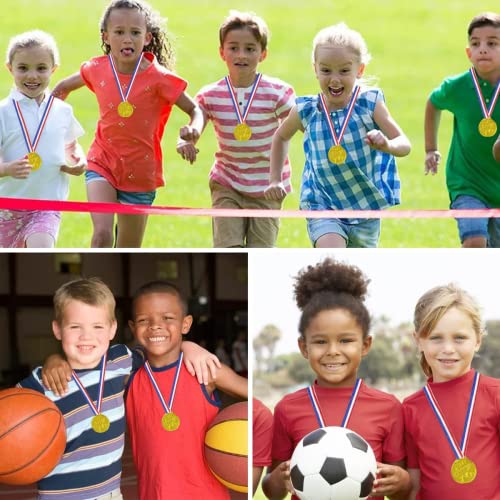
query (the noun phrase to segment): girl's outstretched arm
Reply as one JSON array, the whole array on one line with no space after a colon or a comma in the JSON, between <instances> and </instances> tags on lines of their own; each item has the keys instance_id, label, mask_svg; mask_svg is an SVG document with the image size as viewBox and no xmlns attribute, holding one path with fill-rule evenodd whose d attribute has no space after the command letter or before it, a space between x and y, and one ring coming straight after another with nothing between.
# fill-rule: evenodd
<instances>
[{"instance_id":1,"label":"girl's outstretched arm","mask_svg":"<svg viewBox=\"0 0 500 500\"><path fill-rule=\"evenodd\" d=\"M177 106L190 116L189 124L180 128L176 149L181 156L192 164L196 159L197 153L199 152L195 145L199 138L206 124L205 116L201 109L198 105L190 96L183 92L176 102Z\"/></svg>"},{"instance_id":2,"label":"girl's outstretched arm","mask_svg":"<svg viewBox=\"0 0 500 500\"><path fill-rule=\"evenodd\" d=\"M86 84L81 77L80 73L78 72L64 79L57 83L52 92L54 96L62 100L65 100L69 94L71 92L80 88Z\"/></svg>"},{"instance_id":3,"label":"girl's outstretched arm","mask_svg":"<svg viewBox=\"0 0 500 500\"><path fill-rule=\"evenodd\" d=\"M380 100L375 104L374 119L380 130L372 130L368 132L366 141L371 147L398 157L402 157L408 155L411 149L411 145L409 140L397 123L393 118L384 102Z\"/></svg>"},{"instance_id":4,"label":"girl's outstretched arm","mask_svg":"<svg viewBox=\"0 0 500 500\"><path fill-rule=\"evenodd\" d=\"M221 367L217 371L216 377L213 382L216 388L234 397L235 396L244 399L248 399L248 379L239 375L227 365L221 364Z\"/></svg>"},{"instance_id":5,"label":"girl's outstretched arm","mask_svg":"<svg viewBox=\"0 0 500 500\"><path fill-rule=\"evenodd\" d=\"M294 134L299 130L303 130L299 115L295 105L291 110L287 117L276 131L273 137L271 150L270 169L270 180L269 185L266 189L264 195L266 199L281 201L286 195L282 182L282 171L288 151L290 141Z\"/></svg>"}]
</instances>

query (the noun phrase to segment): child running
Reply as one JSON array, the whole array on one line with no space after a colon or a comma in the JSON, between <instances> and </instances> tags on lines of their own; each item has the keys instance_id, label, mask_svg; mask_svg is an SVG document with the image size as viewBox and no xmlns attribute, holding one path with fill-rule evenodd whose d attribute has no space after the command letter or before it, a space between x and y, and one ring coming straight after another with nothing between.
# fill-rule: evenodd
<instances>
[{"instance_id":1,"label":"child running","mask_svg":"<svg viewBox=\"0 0 500 500\"><path fill-rule=\"evenodd\" d=\"M287 195L281 180L285 156L291 139L298 130L304 132L305 165L302 177L300 208L306 210L338 210L340 217L328 219L313 218L306 220L309 237L314 247L377 247L380 233L380 219L341 219L341 211L346 209L367 210L383 209L400 203L400 184L394 156L401 157L409 154L411 147L408 139L388 111L381 89L368 87L360 80L370 59L365 41L359 33L341 23L321 30L313 41L313 61L315 74L321 91L318 95L299 97L289 116L274 135L271 156L271 182L265 193L268 200L281 200Z\"/></svg>"},{"instance_id":2,"label":"child running","mask_svg":"<svg viewBox=\"0 0 500 500\"><path fill-rule=\"evenodd\" d=\"M317 377L313 385L285 396L275 407L271 472L266 475L263 481L263 490L268 498L284 498L289 490L293 493L290 478L289 461L296 446L305 435L323 426L344 426L360 434L372 447L378 462L378 474L371 495L380 500L386 495L391 499L406 499L410 483L408 473L404 470L405 456L403 437L403 419L401 405L394 396L369 387L356 375L362 359L370 350L372 338L369 334L370 326L370 316L364 304L368 281L357 267L337 262L328 258L314 266L309 266L297 274L294 290L296 302L302 313L299 325L300 336L298 342L301 353L308 361ZM324 419L323 423L317 419L313 399ZM352 395L357 393L353 405L349 405ZM352 411L346 422L349 406Z\"/></svg>"},{"instance_id":3,"label":"child running","mask_svg":"<svg viewBox=\"0 0 500 500\"><path fill-rule=\"evenodd\" d=\"M190 125L183 129L189 137L196 137L201 127L201 113L197 105L184 91L187 85L186 81L171 72L174 63L172 50L160 17L147 3L140 0L115 0L106 7L100 23L102 46L105 55L94 58L82 64L80 71L59 83L54 90L55 95L65 99L70 92L85 85L95 93L99 106L99 118L95 137L88 154L89 167L86 176L88 201L93 202L152 205L157 188L164 185L161 142L164 129L174 104L190 116ZM115 247L140 247L146 227L147 216L118 214ZM93 225L92 247L112 247L114 238L113 231L114 214L91 213Z\"/></svg>"},{"instance_id":4,"label":"child running","mask_svg":"<svg viewBox=\"0 0 500 500\"><path fill-rule=\"evenodd\" d=\"M480 347L484 330L478 304L467 292L452 284L431 289L420 298L415 308L414 318L415 336L421 356L421 366L428 380L424 388L403 401L409 473L412 481L411 499L428 500L483 499L488 500L497 500L500 490L500 477L498 473L500 466L500 381L480 374L471 368L472 359Z\"/></svg>"},{"instance_id":5,"label":"child running","mask_svg":"<svg viewBox=\"0 0 500 500\"><path fill-rule=\"evenodd\" d=\"M292 87L283 81L257 72L258 65L267 57L269 30L264 20L252 13L232 11L219 28L219 52L228 69L228 76L201 89L196 98L203 113L202 131L209 120L213 121L218 147L209 177L213 208L246 209L280 209L282 200L269 200L264 197L264 191L269 182L271 141L274 133L292 108L295 95ZM279 218L213 217L213 247L275 247L279 226ZM192 162L195 160L197 151L194 146L198 137L193 137L191 141L179 140L177 148L182 157ZM280 179L286 192L291 192L289 158L283 158L284 169Z\"/></svg>"},{"instance_id":6,"label":"child running","mask_svg":"<svg viewBox=\"0 0 500 500\"><path fill-rule=\"evenodd\" d=\"M136 340L145 350L147 361L129 380L126 397L126 412L134 459L138 476L139 496L140 500L187 499L229 499L228 491L208 469L203 456L204 439L208 425L217 413L220 406L215 387L240 397L247 398L248 392L247 380L224 365L217 371L216 379L211 378L207 385L201 384L187 372L182 363L181 346L183 336L189 332L193 319L188 313L186 300L175 286L167 282L155 281L146 284L137 291L132 300L133 318L128 324Z\"/></svg>"},{"instance_id":7,"label":"child running","mask_svg":"<svg viewBox=\"0 0 500 500\"><path fill-rule=\"evenodd\" d=\"M51 96L47 89L52 75L59 65L59 52L54 38L45 32L37 30L19 34L11 39L7 51L7 67L14 79L15 87L7 98L0 101L0 197L25 199L66 200L69 192L69 175L81 175L85 168L86 158L76 139L85 133L74 116L71 106ZM56 245L61 219L60 213L56 211L26 210L0 210L0 247L21 248L51 248Z\"/></svg>"},{"instance_id":8,"label":"child running","mask_svg":"<svg viewBox=\"0 0 500 500\"><path fill-rule=\"evenodd\" d=\"M448 110L454 115L453 136L451 142L446 165L446 181L452 209L477 209L500 208L500 168L492 155L492 151L500 122L500 106L495 106L500 92L500 13L483 13L474 17L468 27L468 45L465 52L473 66L464 73L445 79L441 85L432 92L428 100L425 113L425 173L436 174L441 156L438 149L438 130L442 110ZM458 230L462 247L500 247L500 218L457 218ZM500 146L496 146L496 160L500 162Z\"/></svg>"}]
</instances>

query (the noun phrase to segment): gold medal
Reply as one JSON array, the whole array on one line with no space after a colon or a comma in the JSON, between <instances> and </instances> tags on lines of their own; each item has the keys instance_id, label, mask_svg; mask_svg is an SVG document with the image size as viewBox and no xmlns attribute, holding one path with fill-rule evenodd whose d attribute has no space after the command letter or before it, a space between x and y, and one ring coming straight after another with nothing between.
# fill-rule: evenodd
<instances>
[{"instance_id":1,"label":"gold medal","mask_svg":"<svg viewBox=\"0 0 500 500\"><path fill-rule=\"evenodd\" d=\"M473 461L465 457L463 457L454 461L451 468L451 475L454 481L458 483L463 484L471 483L475 479L477 474L477 470L476 466Z\"/></svg>"},{"instance_id":2,"label":"gold medal","mask_svg":"<svg viewBox=\"0 0 500 500\"><path fill-rule=\"evenodd\" d=\"M235 128L233 133L236 140L241 141L247 141L251 138L252 134L251 128L245 123L239 123Z\"/></svg>"},{"instance_id":3,"label":"gold medal","mask_svg":"<svg viewBox=\"0 0 500 500\"><path fill-rule=\"evenodd\" d=\"M329 161L335 164L339 165L345 163L345 161L347 157L347 153L345 149L340 145L336 145L336 146L331 147L328 152L328 157Z\"/></svg>"},{"instance_id":4,"label":"gold medal","mask_svg":"<svg viewBox=\"0 0 500 500\"><path fill-rule=\"evenodd\" d=\"M495 121L491 118L483 118L479 123L478 128L480 135L484 137L490 137L494 136L497 130L497 125Z\"/></svg>"},{"instance_id":5,"label":"gold medal","mask_svg":"<svg viewBox=\"0 0 500 500\"><path fill-rule=\"evenodd\" d=\"M95 432L99 433L103 433L107 431L108 430L110 426L110 422L108 418L104 414L100 414L93 417L91 423L92 428Z\"/></svg>"},{"instance_id":6,"label":"gold medal","mask_svg":"<svg viewBox=\"0 0 500 500\"><path fill-rule=\"evenodd\" d=\"M174 431L178 429L180 425L180 419L175 413L171 412L164 414L162 418L162 426L165 430L170 431Z\"/></svg>"},{"instance_id":7,"label":"gold medal","mask_svg":"<svg viewBox=\"0 0 500 500\"><path fill-rule=\"evenodd\" d=\"M122 101L118 106L118 115L124 118L127 118L133 115L134 111L134 108L132 104L127 101Z\"/></svg>"},{"instance_id":8,"label":"gold medal","mask_svg":"<svg viewBox=\"0 0 500 500\"><path fill-rule=\"evenodd\" d=\"M42 162L41 158L39 154L35 152L31 152L27 154L27 158L29 162L32 167L33 172L34 171L40 168L42 163Z\"/></svg>"}]
</instances>

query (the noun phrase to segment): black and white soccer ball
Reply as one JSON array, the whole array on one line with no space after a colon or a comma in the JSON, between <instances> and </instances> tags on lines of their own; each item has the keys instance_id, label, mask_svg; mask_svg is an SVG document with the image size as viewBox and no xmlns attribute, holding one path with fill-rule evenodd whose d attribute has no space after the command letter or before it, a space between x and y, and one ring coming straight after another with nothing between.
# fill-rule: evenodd
<instances>
[{"instance_id":1,"label":"black and white soccer ball","mask_svg":"<svg viewBox=\"0 0 500 500\"><path fill-rule=\"evenodd\" d=\"M307 434L297 445L292 455L290 465L291 481L297 495L302 500L355 500L367 498L371 490L375 479L377 466L374 452L368 443L356 433L346 428L338 427L324 427Z\"/></svg>"}]
</instances>

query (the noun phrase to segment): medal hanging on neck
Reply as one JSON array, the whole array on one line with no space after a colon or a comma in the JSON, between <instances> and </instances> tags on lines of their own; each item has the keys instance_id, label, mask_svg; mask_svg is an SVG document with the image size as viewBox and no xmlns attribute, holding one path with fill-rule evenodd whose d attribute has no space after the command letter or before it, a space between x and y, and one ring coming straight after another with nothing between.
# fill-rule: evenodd
<instances>
[{"instance_id":1,"label":"medal hanging on neck","mask_svg":"<svg viewBox=\"0 0 500 500\"><path fill-rule=\"evenodd\" d=\"M54 100L54 96L50 95L35 134L34 138L32 143L27 126L18 101L12 100L28 151L27 158L34 171L40 168L42 164L41 156L36 151L39 141L46 124Z\"/></svg>"},{"instance_id":2,"label":"medal hanging on neck","mask_svg":"<svg viewBox=\"0 0 500 500\"><path fill-rule=\"evenodd\" d=\"M451 475L454 481L461 484L471 483L476 478L477 472L477 468L473 461L465 456L465 452L471 424L472 415L476 397L479 380L479 373L476 371L471 390L460 446L459 447L452 435L429 385L424 386L423 390L434 413L440 425L443 430L456 458L453 462L451 468Z\"/></svg>"},{"instance_id":3,"label":"medal hanging on neck","mask_svg":"<svg viewBox=\"0 0 500 500\"><path fill-rule=\"evenodd\" d=\"M134 106L128 101L128 97L130 93L141 63L143 56L142 52L139 58L133 71L133 72L125 93L124 94L118 77L118 73L113 59L110 53L108 57L111 67L116 83L118 89L120 94L121 100L117 110L119 116L123 118L127 118L133 115L134 111Z\"/></svg>"},{"instance_id":4,"label":"medal hanging on neck","mask_svg":"<svg viewBox=\"0 0 500 500\"><path fill-rule=\"evenodd\" d=\"M180 418L172 410L176 389L178 382L183 357L183 353L181 352L176 369L168 404L166 403L164 398L155 379L150 365L148 361L145 362L145 369L147 374L160 401L165 413L162 417L161 422L162 427L167 431L174 431L178 429L180 425Z\"/></svg>"},{"instance_id":5,"label":"medal hanging on neck","mask_svg":"<svg viewBox=\"0 0 500 500\"><path fill-rule=\"evenodd\" d=\"M493 118L491 118L497 100L500 92L500 81L498 82L492 97L489 108L487 107L481 91L480 85L474 67L469 69L475 88L481 107L484 118L479 122L478 129L481 136L486 137L491 137L495 135L497 131L497 125Z\"/></svg>"},{"instance_id":6,"label":"medal hanging on neck","mask_svg":"<svg viewBox=\"0 0 500 500\"><path fill-rule=\"evenodd\" d=\"M262 77L262 73L258 73L255 79L246 105L242 114L239 107L235 91L229 77L226 76L225 79L233 105L235 111L237 116L238 123L233 132L235 139L239 141L248 141L252 135L252 129L246 124L246 120L260 82Z\"/></svg>"},{"instance_id":7,"label":"medal hanging on neck","mask_svg":"<svg viewBox=\"0 0 500 500\"><path fill-rule=\"evenodd\" d=\"M104 433L110 428L110 422L107 416L101 413L103 396L105 375L106 370L107 356L108 355L104 354L102 361L98 391L98 398L95 404L73 369L72 377L87 401L92 411L96 415L92 418L91 423L92 429L97 433Z\"/></svg>"},{"instance_id":8,"label":"medal hanging on neck","mask_svg":"<svg viewBox=\"0 0 500 500\"><path fill-rule=\"evenodd\" d=\"M348 422L351 414L359 392L361 385L362 379L357 379L352 391L344 416L342 420L341 427L347 427ZM307 388L309 397L318 423L321 428L325 427L325 421L319 405L319 400L316 394L315 390L314 385Z\"/></svg>"},{"instance_id":9,"label":"medal hanging on neck","mask_svg":"<svg viewBox=\"0 0 500 500\"><path fill-rule=\"evenodd\" d=\"M328 158L331 163L339 165L345 163L347 156L347 152L344 147L340 145L355 104L358 95L360 91L360 86L356 86L350 100L345 118L341 126L339 135L337 137L333 124L326 102L323 92L319 94L321 106L326 117L331 136L335 145L330 148L328 152Z\"/></svg>"}]
</instances>

